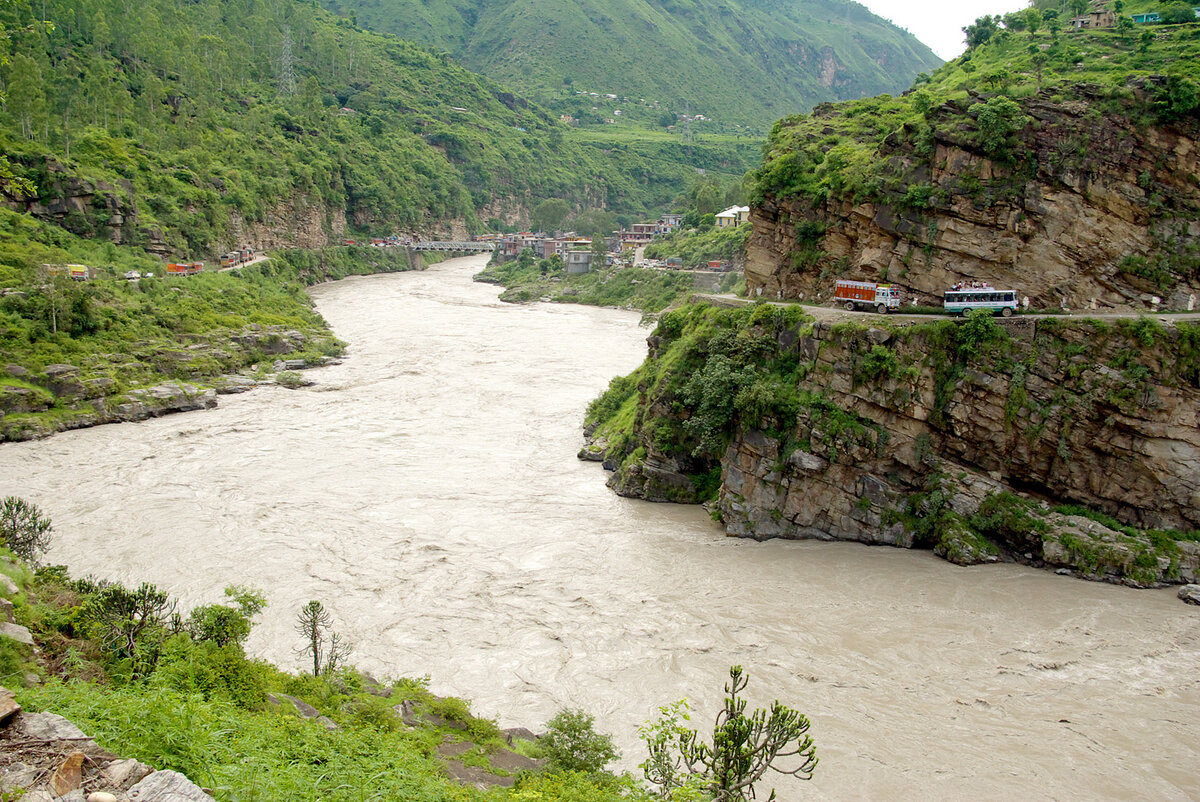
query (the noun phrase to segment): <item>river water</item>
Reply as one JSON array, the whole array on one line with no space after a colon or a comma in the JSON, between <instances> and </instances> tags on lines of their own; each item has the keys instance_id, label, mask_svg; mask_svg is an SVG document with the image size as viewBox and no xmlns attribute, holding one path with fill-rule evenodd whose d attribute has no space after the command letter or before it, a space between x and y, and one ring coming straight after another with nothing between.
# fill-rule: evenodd
<instances>
[{"instance_id":1,"label":"river water","mask_svg":"<svg viewBox=\"0 0 1200 802\"><path fill-rule=\"evenodd\" d=\"M843 544L728 540L700 508L622 500L606 489L601 467L576 460L583 409L614 375L629 372L644 358L646 333L634 313L558 305L510 306L496 301L497 288L469 281L483 261L475 257L439 264L424 272L353 278L312 289L318 307L350 348L344 363L308 373L319 384L297 392L274 387L222 398L217 410L67 433L42 442L0 446L0 495L21 495L52 515L56 538L47 560L105 578L158 583L189 605L217 600L231 582L257 586L270 598L247 649L287 667L302 668L294 613L309 599L322 599L354 649L351 662L380 676L429 676L433 691L470 698L475 712L534 729L563 707L586 708L623 748L625 769L643 758L635 729L662 704L688 696L708 724L732 663L747 667L753 706L777 699L808 714L821 762L811 783L781 779L780 799L1200 799L1200 608L1183 605L1171 590L1140 591L1061 577L1018 566L955 567L925 553Z\"/></svg>"}]
</instances>

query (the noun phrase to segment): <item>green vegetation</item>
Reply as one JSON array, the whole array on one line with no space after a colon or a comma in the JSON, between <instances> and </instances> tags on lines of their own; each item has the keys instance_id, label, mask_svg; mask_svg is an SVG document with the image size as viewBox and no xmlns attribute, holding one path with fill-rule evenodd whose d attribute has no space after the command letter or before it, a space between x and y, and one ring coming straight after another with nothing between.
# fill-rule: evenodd
<instances>
[{"instance_id":1,"label":"green vegetation","mask_svg":"<svg viewBox=\"0 0 1200 802\"><path fill-rule=\"evenodd\" d=\"M163 769L172 769L209 788L218 801L317 798L324 800L402 799L411 802L501 802L649 802L653 797L630 775L615 776L604 768L617 757L611 737L595 732L593 718L582 711L565 709L547 723L547 735L518 747L526 754L550 759L546 769L517 774L514 787L483 791L450 781L438 749L442 744L470 742L462 762L504 776L507 772L491 764L507 742L493 720L472 716L467 700L432 695L427 678L390 680L382 684L347 667L296 676L246 656L241 646L265 600L255 589L227 587L225 602L199 606L179 616L175 600L149 583L132 590L111 582L71 579L61 565L30 572L0 551L0 563L20 588L13 600L17 620L33 634L37 649L0 637L0 684L14 689L25 711L51 711L70 719L107 751ZM745 754L737 764L752 767L774 760L788 743L800 748L809 772L815 763L805 717L779 704L745 716L744 679L736 666L732 694L718 720L718 733L741 738L728 748ZM744 798L722 796L728 774L711 772L711 747L700 748L695 795L671 797L678 802ZM45 679L40 685L24 689L22 679L32 670ZM754 778L742 771L739 786L750 790ZM418 723L401 724L401 705Z\"/></svg>"},{"instance_id":2,"label":"green vegetation","mask_svg":"<svg viewBox=\"0 0 1200 802\"><path fill-rule=\"evenodd\" d=\"M35 565L49 545L52 537L52 521L36 506L16 497L10 496L4 498L0 505L0 544L9 549L21 559Z\"/></svg>"},{"instance_id":3,"label":"green vegetation","mask_svg":"<svg viewBox=\"0 0 1200 802\"><path fill-rule=\"evenodd\" d=\"M647 312L657 312L683 299L693 291L693 276L686 272L637 268L607 267L576 274L567 274L563 260L556 255L548 259L536 260L527 248L517 260L490 265L475 276L476 280L500 284L506 288L499 298L504 301L521 303L541 300L635 309Z\"/></svg>"},{"instance_id":4,"label":"green vegetation","mask_svg":"<svg viewBox=\"0 0 1200 802\"><path fill-rule=\"evenodd\" d=\"M207 384L223 374L242 372L282 354L315 364L344 350L314 309L304 286L350 275L408 270L413 267L405 250L358 247L277 251L267 261L228 271L207 270L189 277L164 277L162 263L131 247L80 238L58 227L0 208L0 326L0 365L15 365L27 372L23 375L0 375L0 408L7 412L0 427L11 436L28 429L53 431L118 402L128 392L171 380ZM46 265L88 264L96 278L81 283L50 272ZM52 364L77 367L77 381L62 384L41 373ZM142 278L125 280L125 273L135 273Z\"/></svg>"},{"instance_id":5,"label":"green vegetation","mask_svg":"<svg viewBox=\"0 0 1200 802\"><path fill-rule=\"evenodd\" d=\"M930 255L936 230L929 231L926 219L968 202L979 210L998 207L1020 209L1028 181L1052 182L1103 170L1107 152L1142 153L1146 127L1195 122L1200 105L1200 24L1063 30L1069 10L1064 5L1058 18L1042 19L1041 11L983 18L966 31L972 45L965 54L929 74L922 74L907 93L817 106L811 114L782 118L771 131L763 164L755 173L750 195L755 201L796 202L803 216L820 223L825 202L876 203L895 215L913 253ZM1138 181L1146 196L1136 202L1147 212L1153 248L1147 254L1130 254L1114 266L1138 291L1166 292L1181 280L1200 277L1200 252L1185 226L1198 213L1193 196L1173 182L1171 161L1158 157ZM984 156L992 162L985 171L968 164L950 171L934 185L929 179L947 166L936 161L948 146ZM798 239L797 266L811 267L824 257Z\"/></svg>"},{"instance_id":6,"label":"green vegetation","mask_svg":"<svg viewBox=\"0 0 1200 802\"><path fill-rule=\"evenodd\" d=\"M619 758L619 753L615 747L610 736L595 732L593 716L581 710L562 710L547 722L545 735L538 741L551 770L592 774L603 773L608 765Z\"/></svg>"},{"instance_id":7,"label":"green vegetation","mask_svg":"<svg viewBox=\"0 0 1200 802\"><path fill-rule=\"evenodd\" d=\"M703 114L728 128L739 123L760 131L782 112L822 101L900 90L918 71L936 66L938 59L915 38L857 5L825 0L800 6L769 6L743 0L722 4L707 0L654 0L650 3L536 0L528 3L436 0L419 4L381 4L349 0L325 0L324 4L363 25L426 43L452 54L470 68L512 87L584 122L633 119L642 125L674 125L679 114Z\"/></svg>"},{"instance_id":8,"label":"green vegetation","mask_svg":"<svg viewBox=\"0 0 1200 802\"><path fill-rule=\"evenodd\" d=\"M646 258L664 260L670 257L681 257L684 267L695 268L706 268L709 261L723 261L730 264L742 255L746 241L752 230L751 224L745 223L740 225L721 228L712 227L707 230L684 230L660 237L645 247Z\"/></svg>"},{"instance_id":9,"label":"green vegetation","mask_svg":"<svg viewBox=\"0 0 1200 802\"><path fill-rule=\"evenodd\" d=\"M649 759L641 764L645 777L667 799L696 799L697 791L716 802L737 802L756 798L755 787L769 770L809 781L818 762L812 738L807 734L810 724L804 715L775 701L769 710L757 709L746 716L747 701L741 695L749 682L741 665L731 667L723 708L717 715L711 740L701 740L699 733L681 724L688 719L686 700L660 708L660 717L639 730L649 752ZM768 799L774 801L776 796L773 788Z\"/></svg>"},{"instance_id":10,"label":"green vegetation","mask_svg":"<svg viewBox=\"0 0 1200 802\"><path fill-rule=\"evenodd\" d=\"M608 443L606 455L628 469L644 458L647 443L678 463L691 478L693 487L688 491L670 490L676 501L699 501L714 498L719 485L719 459L739 421L782 436L793 431L800 416L824 424L821 441L835 451L856 438L869 436L853 416L841 416L816 395L796 390L809 367L795 349L779 350L778 343L783 336L795 343L812 323L799 307L780 307L764 304L728 309L695 304L663 313L654 332L655 351L634 376L615 381L588 409L588 425ZM650 409L666 408L677 412L670 418L650 419ZM686 419L678 414L687 409Z\"/></svg>"},{"instance_id":11,"label":"green vegetation","mask_svg":"<svg viewBox=\"0 0 1200 802\"><path fill-rule=\"evenodd\" d=\"M116 25L129 11L114 0L48 0L34 11L27 2L7 9L13 34L0 76L11 91L0 117L0 145L16 179L37 186L36 211L80 236L160 248L192 259L210 257L233 246L248 224L295 220L329 231L343 213L362 231L425 230L455 218L480 231L477 209L498 199L519 210L528 198L561 198L580 209L601 206L633 215L661 205L683 189L696 160L716 168L725 155L706 156L704 147L677 163L668 155L653 166L655 181L647 181L646 166L593 145L576 144L557 118L458 66L443 55L387 35L365 33L307 3L277 0L261 4L207 0L178 7L163 0L143 0L137 8L138 26ZM50 30L30 23L43 15L55 23Z\"/></svg>"}]
</instances>

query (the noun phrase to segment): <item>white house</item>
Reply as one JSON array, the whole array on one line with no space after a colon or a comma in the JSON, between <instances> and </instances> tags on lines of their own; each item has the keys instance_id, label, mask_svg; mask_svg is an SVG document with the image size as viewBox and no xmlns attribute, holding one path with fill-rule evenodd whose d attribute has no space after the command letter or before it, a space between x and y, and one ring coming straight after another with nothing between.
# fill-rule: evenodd
<instances>
[{"instance_id":1,"label":"white house","mask_svg":"<svg viewBox=\"0 0 1200 802\"><path fill-rule=\"evenodd\" d=\"M748 221L749 217L749 206L733 206L715 215L717 227L722 227L734 226Z\"/></svg>"}]
</instances>

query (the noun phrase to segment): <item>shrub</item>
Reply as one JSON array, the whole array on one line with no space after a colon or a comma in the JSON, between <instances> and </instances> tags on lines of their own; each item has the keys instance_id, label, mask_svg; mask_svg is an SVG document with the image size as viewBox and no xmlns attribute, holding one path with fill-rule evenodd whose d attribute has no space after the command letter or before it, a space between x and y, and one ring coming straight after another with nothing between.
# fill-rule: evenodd
<instances>
[{"instance_id":1,"label":"shrub","mask_svg":"<svg viewBox=\"0 0 1200 802\"><path fill-rule=\"evenodd\" d=\"M5 545L20 558L34 565L48 547L51 539L52 525L50 519L44 516L38 507L19 498L10 496L0 502L0 537Z\"/></svg>"},{"instance_id":2,"label":"shrub","mask_svg":"<svg viewBox=\"0 0 1200 802\"><path fill-rule=\"evenodd\" d=\"M594 717L581 710L562 710L547 722L547 732L538 740L549 760L549 768L554 771L575 771L589 773L598 773L620 756L610 736L596 733L594 729Z\"/></svg>"},{"instance_id":3,"label":"shrub","mask_svg":"<svg viewBox=\"0 0 1200 802\"><path fill-rule=\"evenodd\" d=\"M1024 552L1028 551L1039 552L1045 535L1050 531L1048 525L1034 514L1032 503L1008 491L988 495L970 521L971 527L989 539L1002 543L1015 551Z\"/></svg>"}]
</instances>

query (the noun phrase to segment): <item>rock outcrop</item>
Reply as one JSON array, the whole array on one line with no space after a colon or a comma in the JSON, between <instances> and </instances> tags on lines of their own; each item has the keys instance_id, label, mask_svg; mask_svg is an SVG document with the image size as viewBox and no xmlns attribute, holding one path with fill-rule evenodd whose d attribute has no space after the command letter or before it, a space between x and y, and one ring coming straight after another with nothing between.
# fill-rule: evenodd
<instances>
[{"instance_id":1,"label":"rock outcrop","mask_svg":"<svg viewBox=\"0 0 1200 802\"><path fill-rule=\"evenodd\" d=\"M696 501L715 472L721 474L714 506L730 535L757 538L815 538L933 549L948 559L963 564L1012 559L1095 578L1144 585L1195 581L1200 562L1200 545L1184 533L1200 529L1200 324L1164 325L1149 319L1108 322L1060 319L915 323L781 323L783 311L756 326L732 311L727 319L742 322L728 338L719 334L722 318L711 312L695 315L711 339L667 319L651 339L651 356L638 389L638 426L632 439L600 430L621 448L604 452L616 492L649 500ZM723 405L747 407L730 411L722 447L686 439ZM797 385L773 384L762 365L792 364ZM695 377L706 392L734 394L726 403L697 396ZM677 347L708 355L704 363L687 363ZM1147 530L1178 530L1179 537L1153 535ZM755 354L752 363L740 368L738 354Z\"/></svg>"},{"instance_id":2,"label":"rock outcrop","mask_svg":"<svg viewBox=\"0 0 1200 802\"><path fill-rule=\"evenodd\" d=\"M1035 308L1195 309L1200 301L1200 276L1194 252L1200 237L1200 189L1192 178L1200 172L1200 125L1194 118L1154 125L1134 124L1130 118L1153 104L1155 85L1144 83L1131 87L1126 112L1097 114L1097 87L1075 86L1072 100L1060 100L1048 91L1018 102L1026 123L1002 154L981 146L978 120L969 109L981 96L931 109L922 125L910 124L883 140L872 160L879 181L873 190L852 197L768 194L750 209L753 232L747 243L746 282L751 297L827 300L836 277L889 282L901 288L905 301L941 306L943 292L959 281L982 281L1020 293ZM815 110L797 147L821 151L821 138L836 129L838 106L822 105Z\"/></svg>"},{"instance_id":3,"label":"rock outcrop","mask_svg":"<svg viewBox=\"0 0 1200 802\"><path fill-rule=\"evenodd\" d=\"M218 395L244 392L262 384L277 383L270 373L282 375L281 386L306 386L313 382L295 376L294 372L330 363L328 357L276 358L302 352L315 345L313 336L280 326L263 327L256 324L226 336L170 348L145 344L141 350L128 354L110 354L80 366L52 363L36 373L18 365L9 365L3 370L15 383L0 385L0 440L19 441L45 437L59 431L117 422L134 422L173 413L215 408ZM153 381L154 376L187 374L191 380ZM213 367L231 373L213 373ZM252 374L231 372L243 369Z\"/></svg>"},{"instance_id":4,"label":"rock outcrop","mask_svg":"<svg viewBox=\"0 0 1200 802\"><path fill-rule=\"evenodd\" d=\"M135 760L123 759L104 750L69 720L52 713L25 713L15 702L11 691L0 687L0 793L38 802L60 800L134 802L211 802L212 796L177 771L157 771Z\"/></svg>"}]
</instances>

